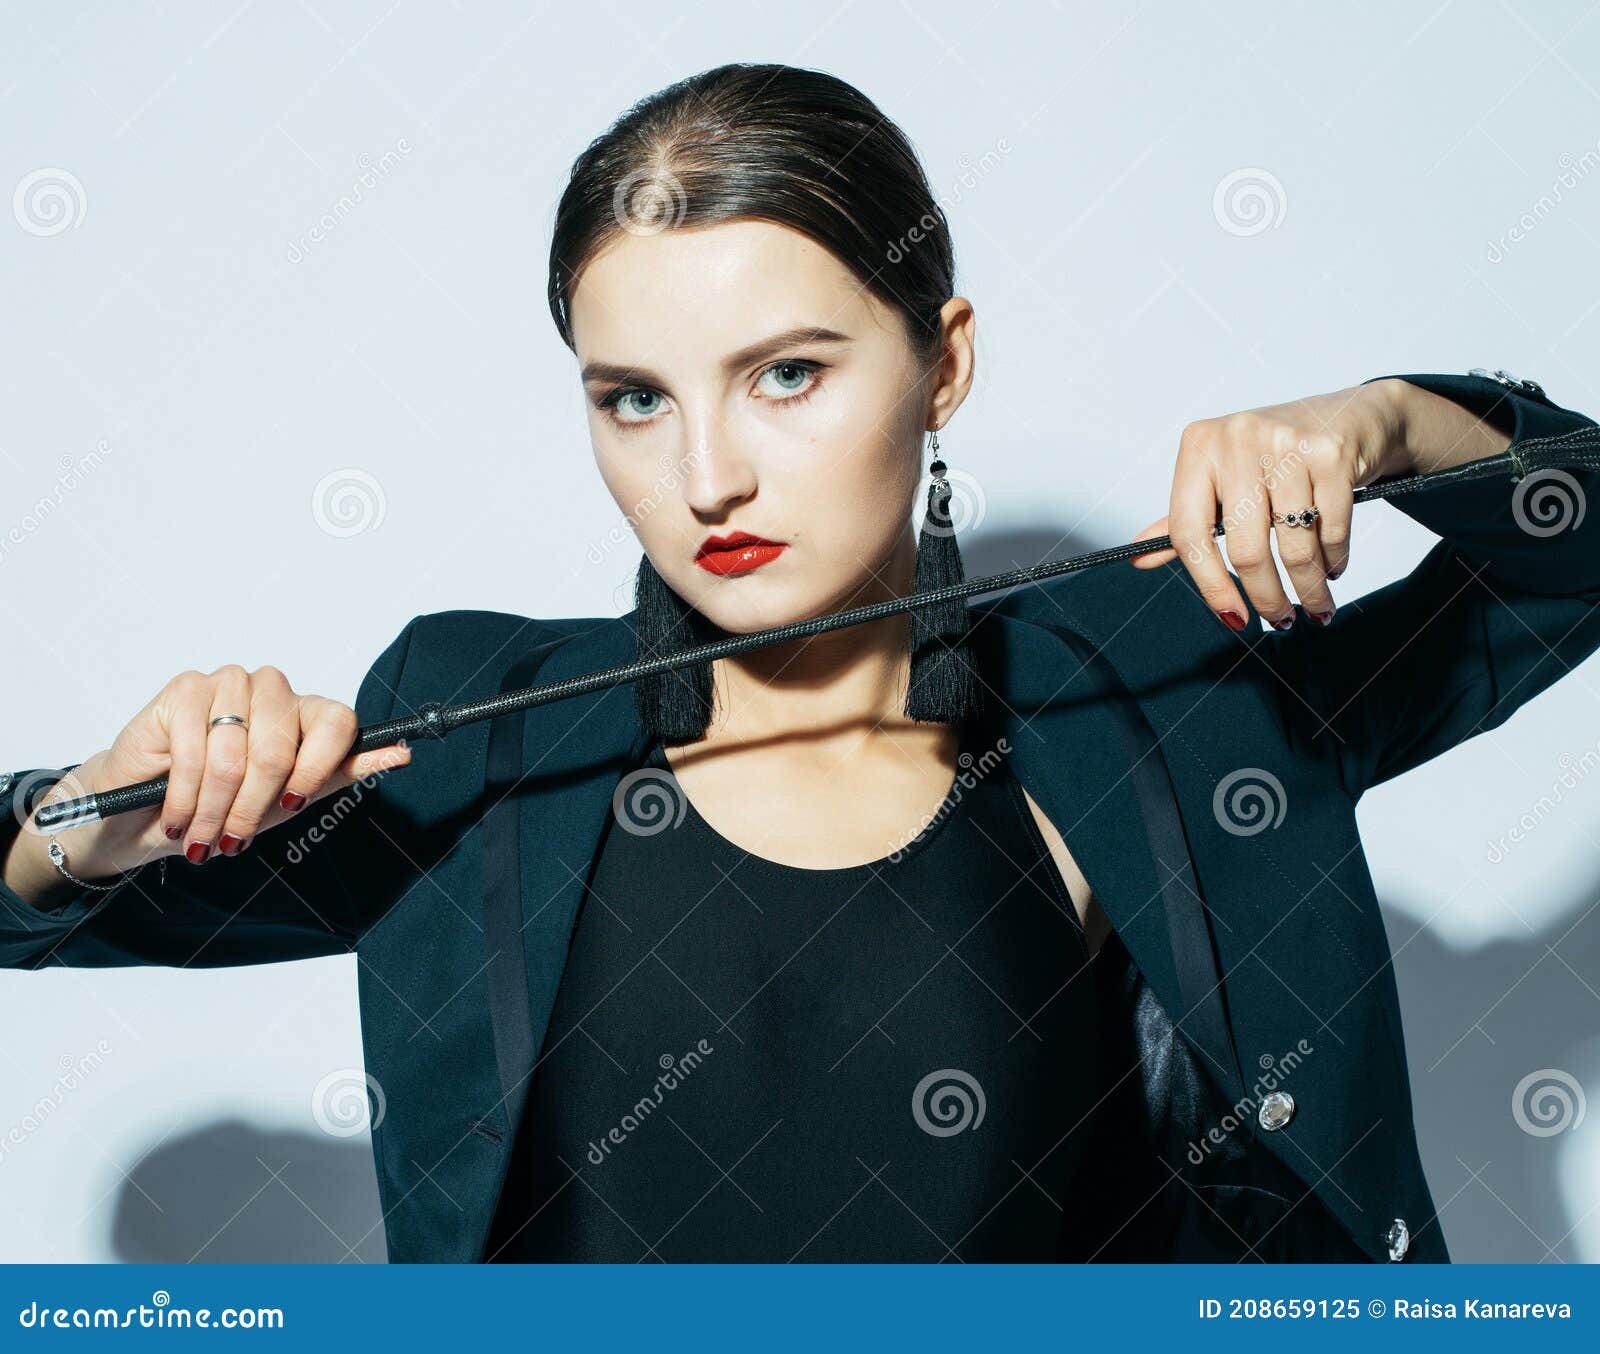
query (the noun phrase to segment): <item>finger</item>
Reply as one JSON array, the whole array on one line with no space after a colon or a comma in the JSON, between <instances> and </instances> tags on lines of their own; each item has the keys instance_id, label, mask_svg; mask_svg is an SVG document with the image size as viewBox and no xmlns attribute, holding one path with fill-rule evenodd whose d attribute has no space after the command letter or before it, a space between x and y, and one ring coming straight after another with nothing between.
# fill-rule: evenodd
<instances>
[{"instance_id":1,"label":"finger","mask_svg":"<svg viewBox=\"0 0 1600 1354\"><path fill-rule=\"evenodd\" d=\"M1313 499L1319 514L1316 525L1326 566L1326 580L1330 582L1340 577L1348 566L1354 502L1353 495L1354 490L1349 474L1328 463L1314 462L1312 468Z\"/></svg>"},{"instance_id":2,"label":"finger","mask_svg":"<svg viewBox=\"0 0 1600 1354\"><path fill-rule=\"evenodd\" d=\"M292 812L377 772L409 764L412 755L409 745L401 743L353 755L350 750L360 728L353 708L320 696L302 697L302 743L296 765L286 785L282 806Z\"/></svg>"},{"instance_id":3,"label":"finger","mask_svg":"<svg viewBox=\"0 0 1600 1354\"><path fill-rule=\"evenodd\" d=\"M169 685L166 732L170 761L161 816L164 835L174 842L183 837L196 811L204 766L206 743L206 725L212 702L211 682L203 675L193 670L178 675Z\"/></svg>"},{"instance_id":4,"label":"finger","mask_svg":"<svg viewBox=\"0 0 1600 1354\"><path fill-rule=\"evenodd\" d=\"M1225 541L1228 557L1257 612L1277 629L1287 629L1294 621L1294 607L1284 587L1272 549L1271 492L1262 475L1266 468L1260 459L1234 457L1224 479Z\"/></svg>"},{"instance_id":5,"label":"finger","mask_svg":"<svg viewBox=\"0 0 1600 1354\"><path fill-rule=\"evenodd\" d=\"M1137 554L1129 557L1130 562L1137 568L1150 568L1165 564L1176 558L1178 552L1168 545L1148 553ZM1130 539L1136 541L1158 537L1168 534L1168 518L1163 516Z\"/></svg>"},{"instance_id":6,"label":"finger","mask_svg":"<svg viewBox=\"0 0 1600 1354\"><path fill-rule=\"evenodd\" d=\"M1230 578L1216 543L1214 529L1217 522L1217 493L1210 460L1199 455L1189 458L1180 455L1169 511L1169 531L1178 555L1197 585L1204 600L1225 624L1235 631L1242 631L1247 623L1248 608Z\"/></svg>"},{"instance_id":7,"label":"finger","mask_svg":"<svg viewBox=\"0 0 1600 1354\"><path fill-rule=\"evenodd\" d=\"M244 778L227 813L216 848L222 855L237 855L261 827L268 812L275 806L283 785L295 764L300 734L298 698L281 670L268 666L249 674L250 702Z\"/></svg>"},{"instance_id":8,"label":"finger","mask_svg":"<svg viewBox=\"0 0 1600 1354\"><path fill-rule=\"evenodd\" d=\"M1317 519L1308 527L1293 527L1287 522L1277 523L1278 551L1307 616L1323 626L1333 620L1333 595L1328 589L1328 563L1322 551L1322 505L1308 466L1303 482L1297 474L1274 494L1274 511L1283 514L1300 514L1310 507L1317 509ZM1349 488L1346 488L1346 515L1350 512ZM1333 487L1325 487L1326 494L1339 495Z\"/></svg>"},{"instance_id":9,"label":"finger","mask_svg":"<svg viewBox=\"0 0 1600 1354\"><path fill-rule=\"evenodd\" d=\"M1303 608L1311 615L1327 610L1332 604L1326 589L1326 569L1315 521L1310 526L1294 525L1284 519L1274 523L1278 553ZM1292 467L1283 470L1271 489L1271 512L1280 517L1296 516L1314 505L1314 492L1309 468L1302 459Z\"/></svg>"},{"instance_id":10,"label":"finger","mask_svg":"<svg viewBox=\"0 0 1600 1354\"><path fill-rule=\"evenodd\" d=\"M411 760L411 747L403 741L396 744L352 756L342 763L336 779L344 784L350 784L409 764Z\"/></svg>"},{"instance_id":11,"label":"finger","mask_svg":"<svg viewBox=\"0 0 1600 1354\"><path fill-rule=\"evenodd\" d=\"M239 715L248 719L250 708L250 681L248 673L238 663L221 667L211 674L212 700L207 719L205 758L196 811L188 829L184 856L198 865L209 857L246 771L248 732L243 726L230 724L211 726L210 721L222 715Z\"/></svg>"}]
</instances>

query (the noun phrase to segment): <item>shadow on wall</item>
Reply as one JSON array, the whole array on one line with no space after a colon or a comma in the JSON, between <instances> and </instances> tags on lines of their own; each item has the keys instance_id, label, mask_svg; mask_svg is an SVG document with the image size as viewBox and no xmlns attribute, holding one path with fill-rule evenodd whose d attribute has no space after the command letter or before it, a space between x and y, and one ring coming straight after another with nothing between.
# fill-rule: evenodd
<instances>
[{"instance_id":1,"label":"shadow on wall","mask_svg":"<svg viewBox=\"0 0 1600 1354\"><path fill-rule=\"evenodd\" d=\"M1092 542L1049 525L1023 527L960 539L964 575L970 579L991 575L1071 557L1113 544L1122 544L1122 539L1106 542ZM1133 568L1131 564L1120 562L1106 567Z\"/></svg>"},{"instance_id":2,"label":"shadow on wall","mask_svg":"<svg viewBox=\"0 0 1600 1354\"><path fill-rule=\"evenodd\" d=\"M1463 952L1447 948L1435 934L1387 908L1385 914L1400 992L1416 1124L1422 1159L1453 1259L1461 1262L1600 1262L1600 1215L1594 1198L1574 1193L1573 1181L1600 1178L1600 911L1593 888L1577 891L1549 930Z\"/></svg>"},{"instance_id":3,"label":"shadow on wall","mask_svg":"<svg viewBox=\"0 0 1600 1354\"><path fill-rule=\"evenodd\" d=\"M271 1132L237 1118L219 1121L184 1136L164 1139L145 1155L121 1187L113 1216L111 1241L117 1261L129 1263L385 1263L387 1256L374 1164L367 1136L344 1140L294 1131Z\"/></svg>"}]
</instances>

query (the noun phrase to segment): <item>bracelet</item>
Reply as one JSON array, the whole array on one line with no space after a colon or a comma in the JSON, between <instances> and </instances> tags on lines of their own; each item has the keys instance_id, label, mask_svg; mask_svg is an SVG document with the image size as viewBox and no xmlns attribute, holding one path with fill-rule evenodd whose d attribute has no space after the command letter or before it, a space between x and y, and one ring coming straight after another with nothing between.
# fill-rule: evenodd
<instances>
[{"instance_id":1,"label":"bracelet","mask_svg":"<svg viewBox=\"0 0 1600 1354\"><path fill-rule=\"evenodd\" d=\"M52 838L48 847L48 855L58 871L67 879L82 888L98 891L111 891L131 879L143 869L144 865L137 866L132 870L126 872L111 884L96 884L79 878L67 871L65 853L58 840ZM159 859L159 881L163 886L166 881L167 856Z\"/></svg>"},{"instance_id":2,"label":"bracelet","mask_svg":"<svg viewBox=\"0 0 1600 1354\"><path fill-rule=\"evenodd\" d=\"M83 880L70 873L66 867L66 855L58 839L52 838L47 849L48 855L58 872L71 882L82 888L97 891L112 891L131 879L143 869L143 864L126 872L111 884L98 884ZM159 883L164 886L166 881L167 858L163 856L159 861ZM81 762L65 767L59 779L63 779L79 766Z\"/></svg>"}]
</instances>

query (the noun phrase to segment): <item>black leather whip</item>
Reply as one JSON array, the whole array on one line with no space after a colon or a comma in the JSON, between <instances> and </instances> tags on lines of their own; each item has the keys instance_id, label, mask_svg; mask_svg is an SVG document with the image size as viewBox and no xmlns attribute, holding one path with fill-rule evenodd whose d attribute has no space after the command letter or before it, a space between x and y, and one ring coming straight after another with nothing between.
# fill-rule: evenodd
<instances>
[{"instance_id":1,"label":"black leather whip","mask_svg":"<svg viewBox=\"0 0 1600 1354\"><path fill-rule=\"evenodd\" d=\"M347 756L414 739L440 739L463 725L632 681L644 676L884 618L900 612L1037 581L1171 547L1171 536L1164 535L885 600L840 612L709 642L681 651L455 705L425 702L413 713L359 729ZM1555 436L1524 440L1500 454L1441 470L1401 476L1354 489L1354 503L1387 498L1509 472L1513 482L1550 469L1600 469L1600 427L1590 427ZM168 783L165 776L43 806L32 815L36 827L47 834L163 802ZM1211 535L1225 534L1220 523Z\"/></svg>"}]
</instances>

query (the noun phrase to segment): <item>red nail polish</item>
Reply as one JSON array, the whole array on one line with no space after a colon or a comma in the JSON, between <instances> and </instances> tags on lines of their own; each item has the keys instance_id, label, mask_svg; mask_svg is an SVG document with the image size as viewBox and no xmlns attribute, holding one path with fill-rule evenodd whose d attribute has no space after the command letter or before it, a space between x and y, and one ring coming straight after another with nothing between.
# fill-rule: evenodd
<instances>
[{"instance_id":1,"label":"red nail polish","mask_svg":"<svg viewBox=\"0 0 1600 1354\"><path fill-rule=\"evenodd\" d=\"M1246 622L1244 618L1232 610L1228 610L1218 613L1220 617L1233 631L1238 632L1245 628Z\"/></svg>"},{"instance_id":2,"label":"red nail polish","mask_svg":"<svg viewBox=\"0 0 1600 1354\"><path fill-rule=\"evenodd\" d=\"M232 856L237 854L242 846L244 839L230 833L223 833L219 841L218 846L220 853L226 856Z\"/></svg>"},{"instance_id":3,"label":"red nail polish","mask_svg":"<svg viewBox=\"0 0 1600 1354\"><path fill-rule=\"evenodd\" d=\"M207 859L211 844L204 842L194 842L185 850L185 858L192 864L198 865Z\"/></svg>"},{"instance_id":4,"label":"red nail polish","mask_svg":"<svg viewBox=\"0 0 1600 1354\"><path fill-rule=\"evenodd\" d=\"M280 799L280 806L292 812L301 808L307 801L306 796L296 792L285 791Z\"/></svg>"},{"instance_id":5,"label":"red nail polish","mask_svg":"<svg viewBox=\"0 0 1600 1354\"><path fill-rule=\"evenodd\" d=\"M164 830L166 837L170 840L179 840L183 834L183 827L180 825L173 825L165 828Z\"/></svg>"}]
</instances>

